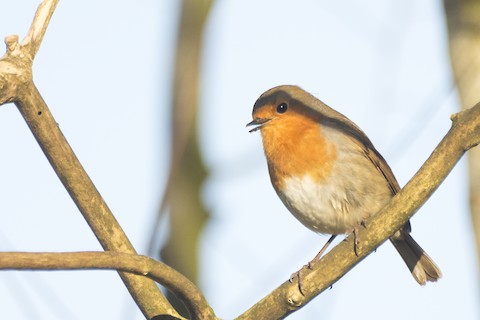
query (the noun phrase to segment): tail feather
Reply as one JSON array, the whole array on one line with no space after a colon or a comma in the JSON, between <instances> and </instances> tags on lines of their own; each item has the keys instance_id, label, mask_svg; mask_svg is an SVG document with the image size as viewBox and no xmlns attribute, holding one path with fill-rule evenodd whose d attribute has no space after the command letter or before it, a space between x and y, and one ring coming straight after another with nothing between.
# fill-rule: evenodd
<instances>
[{"instance_id":1,"label":"tail feather","mask_svg":"<svg viewBox=\"0 0 480 320\"><path fill-rule=\"evenodd\" d=\"M401 237L393 237L390 239L396 249L399 253L411 272L416 281L421 285L425 285L428 280L434 282L443 276L439 268L434 262L413 238L407 232L401 232Z\"/></svg>"}]
</instances>

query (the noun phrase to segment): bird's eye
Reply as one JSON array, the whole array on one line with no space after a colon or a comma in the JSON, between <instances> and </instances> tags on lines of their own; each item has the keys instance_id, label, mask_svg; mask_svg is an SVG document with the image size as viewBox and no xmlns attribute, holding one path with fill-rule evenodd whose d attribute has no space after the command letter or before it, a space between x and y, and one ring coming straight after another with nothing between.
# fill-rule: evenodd
<instances>
[{"instance_id":1,"label":"bird's eye","mask_svg":"<svg viewBox=\"0 0 480 320\"><path fill-rule=\"evenodd\" d=\"M288 108L287 103L283 102L284 103L279 104L276 109L278 113L284 113L286 112Z\"/></svg>"}]
</instances>

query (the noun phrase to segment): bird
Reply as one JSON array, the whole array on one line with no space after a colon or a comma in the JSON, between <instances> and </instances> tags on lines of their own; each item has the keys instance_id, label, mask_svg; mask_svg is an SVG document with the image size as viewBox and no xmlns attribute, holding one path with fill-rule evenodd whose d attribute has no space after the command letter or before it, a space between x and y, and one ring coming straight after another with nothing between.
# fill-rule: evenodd
<instances>
[{"instance_id":1,"label":"bird","mask_svg":"<svg viewBox=\"0 0 480 320\"><path fill-rule=\"evenodd\" d=\"M270 89L260 95L253 106L252 119L246 127L253 127L250 132L260 131L271 182L275 191L285 206L304 226L318 233L332 235L326 244L308 265L310 267L317 262L329 245L337 235L355 233L356 228L384 207L401 188L387 162L376 149L368 137L355 123L339 112L331 108L311 94L296 85L282 85ZM442 277L441 270L412 237L410 220L390 238L391 242L406 264L415 280L421 285L425 285L427 281L435 282Z\"/></svg>"}]
</instances>

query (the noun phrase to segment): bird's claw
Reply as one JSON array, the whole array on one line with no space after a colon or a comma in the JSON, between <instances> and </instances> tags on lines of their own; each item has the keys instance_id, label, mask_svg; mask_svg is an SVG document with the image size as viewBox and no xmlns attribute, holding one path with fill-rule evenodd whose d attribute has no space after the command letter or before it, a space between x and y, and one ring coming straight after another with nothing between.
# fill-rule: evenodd
<instances>
[{"instance_id":1,"label":"bird's claw","mask_svg":"<svg viewBox=\"0 0 480 320\"><path fill-rule=\"evenodd\" d=\"M301 269L296 272L292 273L289 279L289 282L292 283L294 282L295 278L297 278L298 288L299 292L304 296L305 296L305 293L302 287L302 281L301 272L306 269L312 270L312 265L310 261L308 264L304 265Z\"/></svg>"},{"instance_id":2,"label":"bird's claw","mask_svg":"<svg viewBox=\"0 0 480 320\"><path fill-rule=\"evenodd\" d=\"M358 228L356 227L354 227L352 231L354 239L354 252L357 257L359 256L359 250L358 252L360 241L358 235ZM366 226L366 222L365 220L361 220L359 225L365 228L368 226Z\"/></svg>"}]
</instances>

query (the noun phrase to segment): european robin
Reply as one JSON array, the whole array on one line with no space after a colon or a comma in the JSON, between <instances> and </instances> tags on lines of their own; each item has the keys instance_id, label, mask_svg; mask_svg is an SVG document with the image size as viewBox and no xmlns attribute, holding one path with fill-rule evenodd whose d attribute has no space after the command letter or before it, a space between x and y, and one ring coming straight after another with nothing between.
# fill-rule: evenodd
<instances>
[{"instance_id":1,"label":"european robin","mask_svg":"<svg viewBox=\"0 0 480 320\"><path fill-rule=\"evenodd\" d=\"M336 235L349 233L385 206L400 189L399 185L390 167L361 129L344 115L334 110L312 95L297 86L285 85L272 88L261 95L255 103L253 110L253 120L246 126L255 126L250 132L260 130L272 185L285 206L306 227L316 232L333 235L328 242L310 263L315 263ZM423 285L428 281L435 281L441 277L441 271L433 261L410 235L411 228L409 221L402 229L397 231L390 239L418 283Z\"/></svg>"}]
</instances>

